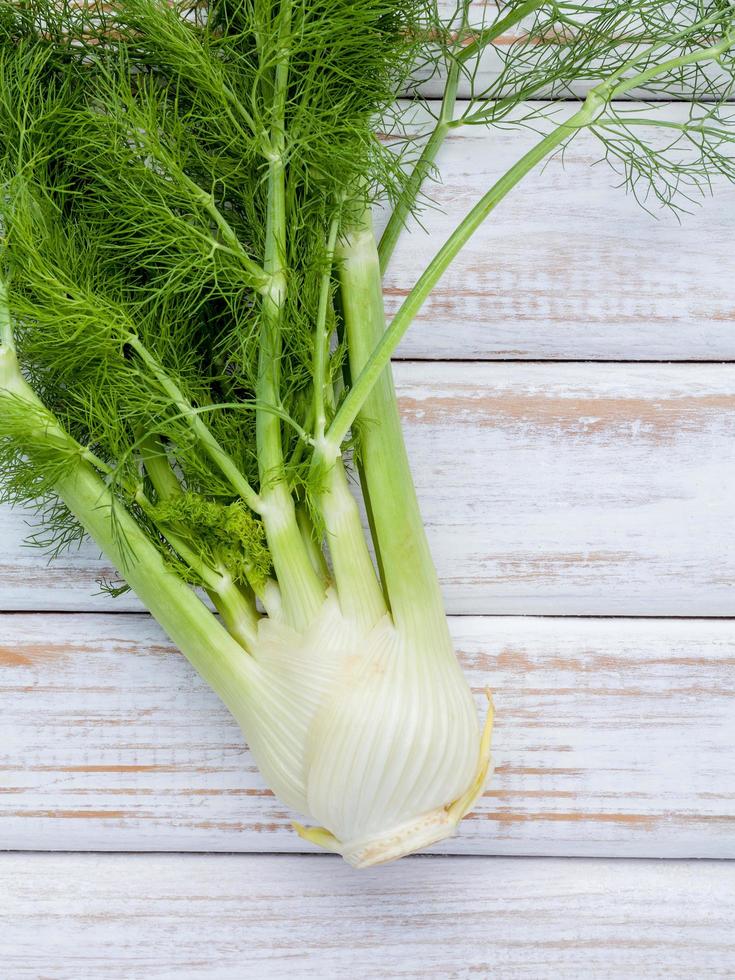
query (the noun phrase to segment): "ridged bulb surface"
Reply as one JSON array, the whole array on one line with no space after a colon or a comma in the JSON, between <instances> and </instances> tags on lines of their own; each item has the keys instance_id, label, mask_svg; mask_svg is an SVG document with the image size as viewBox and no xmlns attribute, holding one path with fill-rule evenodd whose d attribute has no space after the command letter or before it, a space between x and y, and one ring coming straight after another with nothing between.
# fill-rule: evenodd
<instances>
[{"instance_id":1,"label":"ridged bulb surface","mask_svg":"<svg viewBox=\"0 0 735 980\"><path fill-rule=\"evenodd\" d=\"M276 622L263 620L255 653L258 675L236 713L262 774L278 797L334 835L338 850L353 864L375 863L395 856L415 838L419 847L452 833L444 809L468 791L478 767L479 724L472 694L448 642L437 649L416 649L386 616L367 632L342 617L335 594L330 593L318 618L304 635Z\"/></svg>"}]
</instances>

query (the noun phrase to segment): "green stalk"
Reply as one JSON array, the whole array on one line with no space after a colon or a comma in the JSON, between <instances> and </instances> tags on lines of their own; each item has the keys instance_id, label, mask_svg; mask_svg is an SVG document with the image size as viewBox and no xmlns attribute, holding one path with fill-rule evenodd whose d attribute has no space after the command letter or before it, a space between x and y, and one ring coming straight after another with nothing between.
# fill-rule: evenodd
<instances>
[{"instance_id":1,"label":"green stalk","mask_svg":"<svg viewBox=\"0 0 735 980\"><path fill-rule=\"evenodd\" d=\"M625 73L640 63L648 60L654 53L662 48L670 48L674 42L690 37L695 32L707 27L715 27L723 22L724 11L720 10L715 13L668 36L662 41L650 45L621 64L597 89L605 89L612 90L612 84L623 77ZM729 34L726 39L714 46L678 56L667 61L653 66L627 80L630 83L624 91L643 85L654 77L671 69L713 58L724 52L733 45L733 38ZM713 54L715 50L720 48L722 43L726 45L723 50Z\"/></svg>"},{"instance_id":2,"label":"green stalk","mask_svg":"<svg viewBox=\"0 0 735 980\"><path fill-rule=\"evenodd\" d=\"M605 100L593 90L578 111L544 138L512 167L481 199L463 220L431 261L407 297L387 329L365 359L358 373L353 366L352 375L356 380L339 409L327 433L327 439L338 445L342 443L350 427L367 402L371 392L389 363L391 356L421 307L454 258L491 212L525 175L577 130L589 124Z\"/></svg>"},{"instance_id":3,"label":"green stalk","mask_svg":"<svg viewBox=\"0 0 735 980\"><path fill-rule=\"evenodd\" d=\"M160 501L171 500L183 492L178 479L170 465L164 444L159 436L148 436L141 441L140 445L141 455L145 469Z\"/></svg>"},{"instance_id":4,"label":"green stalk","mask_svg":"<svg viewBox=\"0 0 735 980\"><path fill-rule=\"evenodd\" d=\"M492 43L506 31L511 29L527 17L546 4L549 0L527 0L516 9L486 29L480 31L473 39L457 56L457 61L462 65L482 52L487 45Z\"/></svg>"},{"instance_id":5,"label":"green stalk","mask_svg":"<svg viewBox=\"0 0 735 980\"><path fill-rule=\"evenodd\" d=\"M448 638L441 593L419 509L402 433L392 376L389 367L382 371L361 407L360 432L361 477L370 503L385 589L395 624L430 645ZM342 312L348 343L351 375L359 376L385 329L379 257L369 212L366 208L361 221L344 234L337 250Z\"/></svg>"},{"instance_id":6,"label":"green stalk","mask_svg":"<svg viewBox=\"0 0 735 980\"><path fill-rule=\"evenodd\" d=\"M157 379L162 388L171 399L180 413L187 421L204 450L218 467L234 489L254 512L259 512L261 504L260 498L241 472L230 456L224 449L185 397L181 390L158 361L134 334L130 334L126 340L127 345L136 352Z\"/></svg>"},{"instance_id":7,"label":"green stalk","mask_svg":"<svg viewBox=\"0 0 735 980\"><path fill-rule=\"evenodd\" d=\"M306 505L302 503L296 505L297 521L313 567L317 573L325 589L329 584L331 576L315 527Z\"/></svg>"},{"instance_id":8,"label":"green stalk","mask_svg":"<svg viewBox=\"0 0 735 980\"><path fill-rule=\"evenodd\" d=\"M229 634L242 646L245 651L252 652L256 647L258 626L260 618L254 606L233 581L224 566L220 564L218 568L219 578L213 587L206 590L213 604L220 615Z\"/></svg>"},{"instance_id":9,"label":"green stalk","mask_svg":"<svg viewBox=\"0 0 735 980\"><path fill-rule=\"evenodd\" d=\"M386 270L407 220L413 209L424 182L431 172L437 155L449 131L455 108L460 67L457 61L451 63L438 120L413 169L401 196L394 209L380 239L379 254L381 273Z\"/></svg>"},{"instance_id":10,"label":"green stalk","mask_svg":"<svg viewBox=\"0 0 735 980\"><path fill-rule=\"evenodd\" d=\"M690 133L711 136L719 139L723 138L723 130L695 122L691 123L678 123L670 120L641 117L632 117L625 115L622 119L614 116L601 116L595 123L595 130L606 129L619 134L621 129L625 130L629 127L662 128L686 134Z\"/></svg>"},{"instance_id":11,"label":"green stalk","mask_svg":"<svg viewBox=\"0 0 735 980\"><path fill-rule=\"evenodd\" d=\"M341 610L344 616L353 619L363 629L370 629L387 611L382 591L368 549L356 501L349 487L342 459L322 456L323 446L318 444L313 463L315 472L319 473L323 487L316 500L325 526L327 543L332 561L334 577Z\"/></svg>"},{"instance_id":12,"label":"green stalk","mask_svg":"<svg viewBox=\"0 0 735 980\"><path fill-rule=\"evenodd\" d=\"M320 488L316 501L324 524L340 606L344 615L355 620L362 629L369 629L386 613L387 609L368 549L356 501L350 490L343 462L324 442L327 403L333 409L333 391L327 375L330 334L327 328L327 315L331 289L332 271L339 228L339 216L335 216L330 224L327 243L327 259L320 287L314 346L313 377L313 405L315 450L312 460L312 468Z\"/></svg>"},{"instance_id":13,"label":"green stalk","mask_svg":"<svg viewBox=\"0 0 735 980\"><path fill-rule=\"evenodd\" d=\"M100 476L79 456L78 462L71 462L67 470L58 480L55 488L59 496L170 637L204 679L219 695L234 713L250 683L256 665L190 588L168 569L160 555L122 504L114 499ZM57 450L62 458L71 460L81 449L62 428L23 379L4 338L2 357L4 370L0 371L0 388L28 403L29 416L40 410L49 421L46 436L50 448Z\"/></svg>"},{"instance_id":14,"label":"green stalk","mask_svg":"<svg viewBox=\"0 0 735 980\"><path fill-rule=\"evenodd\" d=\"M449 130L449 124L453 120L461 65L458 59L454 58L450 63L439 115L436 124L417 161L384 230L379 243L379 254L381 273L385 272L408 218L412 212L423 184L433 168L437 154Z\"/></svg>"},{"instance_id":15,"label":"green stalk","mask_svg":"<svg viewBox=\"0 0 735 980\"><path fill-rule=\"evenodd\" d=\"M228 569L222 561L218 561L213 568L207 567L197 554L169 526L160 529L171 545L200 577L212 602L221 616L230 634L247 650L253 650L257 639L258 614L253 602L249 601L232 579ZM151 436L141 443L141 453L146 470L160 501L170 500L182 492L179 482L169 464L165 449L159 437ZM155 515L146 500L143 505L155 521Z\"/></svg>"},{"instance_id":16,"label":"green stalk","mask_svg":"<svg viewBox=\"0 0 735 980\"><path fill-rule=\"evenodd\" d=\"M719 14L703 20L668 38L659 44L650 45L639 51L615 70L602 85L597 87L601 92L606 86L610 91L608 99L614 99L624 91L618 88L613 92L610 88L611 84L641 61L650 58L653 53L661 47L669 47L673 41L682 39L704 26L716 26L723 18ZM499 118L508 109L513 108L523 101L530 99L541 89L547 85L547 80L543 78L536 83L513 95L492 101L489 108L483 108L464 116L453 125L487 123ZM651 78L661 73L668 67L675 67L698 60L708 60L713 58L712 49L708 48L698 52L696 57L685 56L686 61L682 62L679 57L668 62L651 67ZM625 90L645 84L645 81L640 73L633 78L633 85L626 86ZM629 37L620 39L620 43L629 46L634 39ZM730 40L728 47L733 46Z\"/></svg>"},{"instance_id":17,"label":"green stalk","mask_svg":"<svg viewBox=\"0 0 735 980\"><path fill-rule=\"evenodd\" d=\"M217 207L213 195L201 189L198 184L182 171L177 171L177 177L189 188L196 200L202 203L209 216L215 224L228 248L238 259L249 276L256 291L263 294L267 291L269 284L269 278L265 269L260 267L247 253L243 247L238 237Z\"/></svg>"},{"instance_id":18,"label":"green stalk","mask_svg":"<svg viewBox=\"0 0 735 980\"><path fill-rule=\"evenodd\" d=\"M285 120L290 58L291 0L282 0L279 14L278 47L272 98L273 113L268 152L267 207L264 265L270 284L262 299L262 321L258 368L256 420L256 438L261 486L260 509L288 621L297 629L305 629L323 602L324 590L313 567L299 530L294 503L285 481L280 418L268 408L280 406L281 325L286 301L286 221Z\"/></svg>"},{"instance_id":19,"label":"green stalk","mask_svg":"<svg viewBox=\"0 0 735 980\"><path fill-rule=\"evenodd\" d=\"M404 190L392 213L380 240L379 249L381 272L385 272L407 220L414 207L423 184L433 168L438 152L452 126L457 98L458 84L462 68L471 58L480 54L484 48L543 5L547 0L530 0L479 34L467 45L460 50L452 53L439 115L436 124L411 173ZM455 46L461 46L467 27L467 5L465 5L463 20Z\"/></svg>"},{"instance_id":20,"label":"green stalk","mask_svg":"<svg viewBox=\"0 0 735 980\"><path fill-rule=\"evenodd\" d=\"M620 70L604 84L609 93L608 101L620 97L635 88L643 87L658 75L684 66L718 59L735 45L735 34L728 34L721 42L704 49L671 59L645 70L632 78L623 80L613 85L612 81L620 77Z\"/></svg>"},{"instance_id":21,"label":"green stalk","mask_svg":"<svg viewBox=\"0 0 735 980\"><path fill-rule=\"evenodd\" d=\"M333 264L339 226L339 218L337 214L332 220L329 228L325 266L320 286L314 346L313 379L313 399L314 435L317 440L324 437L326 425L325 395L328 382L327 370L330 335L327 325L327 315L329 303Z\"/></svg>"},{"instance_id":22,"label":"green stalk","mask_svg":"<svg viewBox=\"0 0 735 980\"><path fill-rule=\"evenodd\" d=\"M15 360L15 343L10 315L7 291L7 287L4 281L0 278L0 355L4 352L8 355L13 355L13 360Z\"/></svg>"},{"instance_id":23,"label":"green stalk","mask_svg":"<svg viewBox=\"0 0 735 980\"><path fill-rule=\"evenodd\" d=\"M368 359L334 419L327 434L327 440L339 445L354 422L394 351L421 307L448 267L469 239L499 203L529 172L574 133L592 124L602 108L612 99L647 83L659 75L692 64L715 60L735 46L735 35L728 34L726 38L711 47L687 53L650 67L623 81L619 80L624 72L647 58L663 45L656 44L636 55L591 90L580 109L546 136L493 185L457 227L431 261L405 300L395 317ZM719 19L713 16L696 24L697 29ZM674 37L688 36L694 28L690 28Z\"/></svg>"},{"instance_id":24,"label":"green stalk","mask_svg":"<svg viewBox=\"0 0 735 980\"><path fill-rule=\"evenodd\" d=\"M233 711L241 699L243 685L248 684L250 659L241 646L218 621L195 595L164 563L160 555L119 502L114 502L103 482L88 464L80 463L76 469L58 482L56 489L60 497L174 642L204 679ZM119 539L124 539L124 550Z\"/></svg>"}]
</instances>

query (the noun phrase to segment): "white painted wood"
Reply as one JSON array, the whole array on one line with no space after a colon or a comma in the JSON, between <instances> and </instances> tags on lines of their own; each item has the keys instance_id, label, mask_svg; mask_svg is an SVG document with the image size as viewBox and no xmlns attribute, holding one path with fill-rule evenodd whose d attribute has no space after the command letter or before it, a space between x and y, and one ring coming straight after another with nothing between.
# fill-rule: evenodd
<instances>
[{"instance_id":1,"label":"white painted wood","mask_svg":"<svg viewBox=\"0 0 735 980\"><path fill-rule=\"evenodd\" d=\"M425 519L450 612L576 615L732 615L735 611L735 504L731 490L735 465L735 367L727 365L686 366L575 364L554 365L428 364L423 367L397 366L401 405Z\"/></svg>"},{"instance_id":2,"label":"white painted wood","mask_svg":"<svg viewBox=\"0 0 735 980\"><path fill-rule=\"evenodd\" d=\"M593 165L601 158L601 146L590 133L581 133L567 150L527 176L477 232L434 291L400 348L401 357L467 359L727 360L735 358L735 311L731 279L727 274L735 215L735 189L724 181L714 182L714 198L706 198L679 222L671 213L654 210L656 220L619 186L620 178L607 164ZM423 229L412 222L399 243L385 281L386 307L391 315L445 239L484 192L540 138L534 132L467 127L452 133L436 161L443 181L427 188L435 206L421 214ZM670 105L657 110L659 117L682 122L688 114L687 105ZM559 122L574 111L573 105L554 109L531 103ZM670 137L666 130L642 130L640 135L657 145ZM426 115L412 111L419 132L426 126ZM636 114L649 114L640 105Z\"/></svg>"},{"instance_id":3,"label":"white painted wood","mask_svg":"<svg viewBox=\"0 0 735 980\"><path fill-rule=\"evenodd\" d=\"M37 527L35 513L0 505L0 610L28 611L49 609L66 610L113 610L119 612L142 608L135 596L122 596L114 600L100 592L100 581L116 578L113 567L101 557L97 548L90 542L63 554L58 560L48 561L43 551L29 545L27 540Z\"/></svg>"},{"instance_id":4,"label":"white painted wood","mask_svg":"<svg viewBox=\"0 0 735 980\"><path fill-rule=\"evenodd\" d=\"M734 968L735 871L727 864L486 859L411 859L369 872L354 872L333 858L300 859L286 856L176 856L6 855L0 859L0 954L5 975L16 980L52 977L56 980L281 980L333 980L350 975L364 980L492 977L496 980L676 978L731 978Z\"/></svg>"},{"instance_id":5,"label":"white painted wood","mask_svg":"<svg viewBox=\"0 0 735 980\"><path fill-rule=\"evenodd\" d=\"M730 622L459 617L451 621L456 646L482 710L486 684L494 689L497 714L494 756L497 770L485 796L454 840L438 847L452 853L688 857L735 857L735 689L735 636ZM271 796L254 767L237 725L147 616L15 615L0 618L0 849L288 851L311 849L289 829L295 815Z\"/></svg>"},{"instance_id":6,"label":"white painted wood","mask_svg":"<svg viewBox=\"0 0 735 980\"><path fill-rule=\"evenodd\" d=\"M735 473L735 365L463 364L397 363L396 372L411 457L430 539L450 612L473 614L645 615L735 616L735 498L731 490ZM130 609L133 600L90 599L97 576L110 569L96 561L93 546L49 566L38 553L20 547L22 516L4 511L0 555L0 607L7 609Z\"/></svg>"}]
</instances>

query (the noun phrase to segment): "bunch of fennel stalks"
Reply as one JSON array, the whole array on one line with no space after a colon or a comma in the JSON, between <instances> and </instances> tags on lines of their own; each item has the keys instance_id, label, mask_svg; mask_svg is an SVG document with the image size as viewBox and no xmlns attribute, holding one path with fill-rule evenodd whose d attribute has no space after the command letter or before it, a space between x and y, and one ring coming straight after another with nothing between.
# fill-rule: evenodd
<instances>
[{"instance_id":1,"label":"bunch of fennel stalks","mask_svg":"<svg viewBox=\"0 0 735 980\"><path fill-rule=\"evenodd\" d=\"M215 0L187 8L158 0L30 0L0 5L0 225L0 466L5 500L39 506L46 532L37 537L54 553L89 534L120 573L110 592L131 589L236 717L267 783L282 800L316 825L298 832L360 867L390 860L450 836L483 789L489 764L490 719L482 726L452 645L405 455L389 357L432 289L469 237L525 174L588 129L637 195L679 209L718 172L733 178L731 114L735 11L729 0L697 3L512 1L482 25L473 25L467 1L444 19L423 0ZM450 130L469 125L538 127L539 141L477 203L439 250L386 326L380 280L407 220L421 206L440 146ZM405 128L394 100L429 74L445 79L444 97L427 132ZM532 97L569 97L587 91L552 126ZM673 92L692 101L685 123L660 114L655 100ZM369 520L373 559L344 462L353 458ZM371 227L374 203L393 210L379 245ZM632 90L652 101L642 117L622 100ZM478 60L492 51L498 71L483 83Z\"/></svg>"}]
</instances>

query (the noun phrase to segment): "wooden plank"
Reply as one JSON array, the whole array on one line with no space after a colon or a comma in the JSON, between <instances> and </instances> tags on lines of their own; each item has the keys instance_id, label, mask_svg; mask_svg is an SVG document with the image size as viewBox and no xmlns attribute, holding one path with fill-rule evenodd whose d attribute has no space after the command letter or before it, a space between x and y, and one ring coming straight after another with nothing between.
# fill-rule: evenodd
<instances>
[{"instance_id":1,"label":"wooden plank","mask_svg":"<svg viewBox=\"0 0 735 980\"><path fill-rule=\"evenodd\" d=\"M6 975L16 980L54 976L54 980L155 978L246 980L358 977L362 980L493 977L502 980L648 978L732 977L735 964L733 868L723 863L569 861L509 859L416 859L358 874L331 857L310 859L281 856L6 855L0 861L0 951Z\"/></svg>"},{"instance_id":2,"label":"wooden plank","mask_svg":"<svg viewBox=\"0 0 735 980\"><path fill-rule=\"evenodd\" d=\"M64 610L112 610L119 612L141 609L141 605L134 596L122 596L114 600L100 591L100 581L117 577L109 562L100 557L99 550L90 542L66 552L58 560L48 561L42 551L29 545L26 540L38 527L36 515L30 511L0 505L0 610L30 611L47 609Z\"/></svg>"},{"instance_id":3,"label":"wooden plank","mask_svg":"<svg viewBox=\"0 0 735 980\"><path fill-rule=\"evenodd\" d=\"M494 614L735 616L735 500L731 492L735 461L735 365L488 364L408 363L395 365L401 403L420 499L450 613ZM133 600L90 599L98 575L111 572L89 546L47 567L41 555L20 546L22 515L4 512L0 553L0 605L6 609L131 609Z\"/></svg>"},{"instance_id":4,"label":"wooden plank","mask_svg":"<svg viewBox=\"0 0 735 980\"><path fill-rule=\"evenodd\" d=\"M549 365L432 365L397 370L402 408L424 513L451 612L574 615L669 615L726 616L735 613L735 507L730 490L735 461L735 369L728 365L671 366L579 364Z\"/></svg>"},{"instance_id":5,"label":"wooden plank","mask_svg":"<svg viewBox=\"0 0 735 980\"><path fill-rule=\"evenodd\" d=\"M456 645L482 711L484 686L492 685L496 699L495 774L484 798L454 840L439 847L453 853L610 856L735 857L735 694L732 683L735 649L732 623L724 621L588 620L459 617L451 621ZM149 618L140 616L5 614L0 624L0 849L286 851L309 849L289 828L295 815L272 797L255 769L235 722Z\"/></svg>"},{"instance_id":6,"label":"wooden plank","mask_svg":"<svg viewBox=\"0 0 735 980\"><path fill-rule=\"evenodd\" d=\"M731 279L722 273L729 261L735 209L735 187L716 180L714 199L705 199L679 222L672 214L654 210L656 221L619 187L620 177L599 161L602 147L590 133L580 133L565 153L532 172L478 231L434 291L400 348L400 356L431 359L726 360L735 359L735 310ZM385 281L386 308L393 313L444 240L481 195L539 139L534 132L467 127L453 132L436 161L443 181L428 188L435 206L421 214L422 229L412 222L399 243ZM662 118L684 122L689 107L672 105L658 111ZM639 135L659 146L666 130L645 130ZM570 114L572 106L543 110L559 121ZM416 113L416 129L426 125L425 114ZM651 111L640 105L641 116Z\"/></svg>"}]
</instances>

